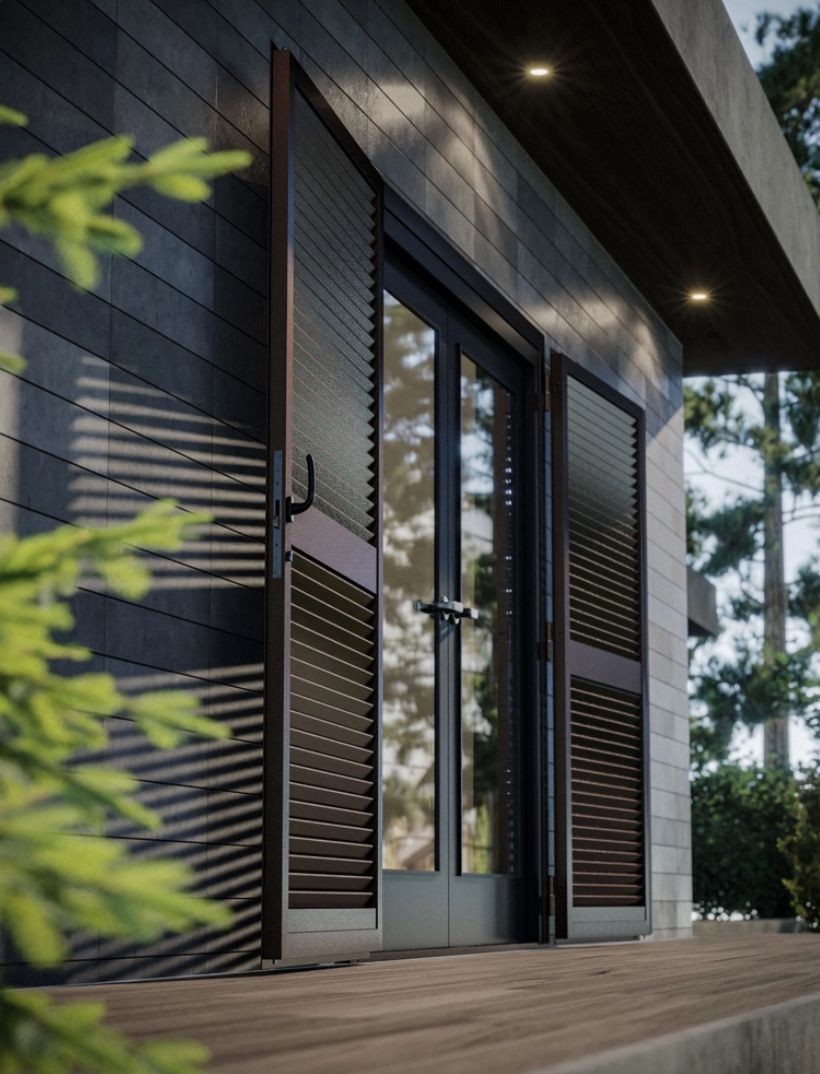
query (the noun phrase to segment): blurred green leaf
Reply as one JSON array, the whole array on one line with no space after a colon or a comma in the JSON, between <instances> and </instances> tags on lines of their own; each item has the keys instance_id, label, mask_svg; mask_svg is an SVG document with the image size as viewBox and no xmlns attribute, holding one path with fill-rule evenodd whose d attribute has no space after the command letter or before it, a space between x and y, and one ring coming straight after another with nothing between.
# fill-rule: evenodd
<instances>
[{"instance_id":1,"label":"blurred green leaf","mask_svg":"<svg viewBox=\"0 0 820 1074\"><path fill-rule=\"evenodd\" d=\"M243 151L211 152L206 139L185 139L158 150L145 161L132 161L132 139L118 136L105 139L55 159L37 153L19 161L6 161L0 168L0 227L14 223L53 242L60 257L65 274L78 288L93 289L100 278L98 255L110 253L132 257L139 253L143 243L137 231L129 224L108 213L116 196L135 186L148 185L165 196L189 202L205 201L211 194L211 180L247 166L252 158Z\"/></svg>"},{"instance_id":2,"label":"blurred green leaf","mask_svg":"<svg viewBox=\"0 0 820 1074\"><path fill-rule=\"evenodd\" d=\"M18 375L22 373L26 364L24 359L16 355L9 354L5 352L0 351L0 367L3 371Z\"/></svg>"},{"instance_id":3,"label":"blurred green leaf","mask_svg":"<svg viewBox=\"0 0 820 1074\"><path fill-rule=\"evenodd\" d=\"M22 113L7 106L0 104L0 125L4 125L23 126L27 125L28 121L27 117Z\"/></svg>"},{"instance_id":4,"label":"blurred green leaf","mask_svg":"<svg viewBox=\"0 0 820 1074\"><path fill-rule=\"evenodd\" d=\"M144 1074L199 1074L209 1058L208 1050L196 1042L169 1039L153 1040L137 1045L103 1023L104 1009L102 1004L94 1002L55 1003L49 996L34 991L20 992L0 989L0 1074Z\"/></svg>"}]
</instances>

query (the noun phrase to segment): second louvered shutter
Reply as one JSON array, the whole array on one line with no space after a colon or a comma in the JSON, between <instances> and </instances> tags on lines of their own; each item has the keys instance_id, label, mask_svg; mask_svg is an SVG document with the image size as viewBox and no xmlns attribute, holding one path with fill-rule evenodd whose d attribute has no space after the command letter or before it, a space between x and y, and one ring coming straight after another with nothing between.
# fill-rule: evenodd
<instances>
[{"instance_id":1,"label":"second louvered shutter","mask_svg":"<svg viewBox=\"0 0 820 1074\"><path fill-rule=\"evenodd\" d=\"M263 926L265 956L275 959L306 961L361 955L381 947L379 797L380 635L380 464L381 186L376 174L288 52L274 50L272 66L271 151L271 361L269 387L269 460L267 524L265 798Z\"/></svg>"},{"instance_id":2,"label":"second louvered shutter","mask_svg":"<svg viewBox=\"0 0 820 1074\"><path fill-rule=\"evenodd\" d=\"M558 935L572 940L641 935L649 930L649 890L645 644L644 431L642 411L563 357L554 355L551 383L552 391L555 557L556 854L558 895L556 913Z\"/></svg>"}]
</instances>

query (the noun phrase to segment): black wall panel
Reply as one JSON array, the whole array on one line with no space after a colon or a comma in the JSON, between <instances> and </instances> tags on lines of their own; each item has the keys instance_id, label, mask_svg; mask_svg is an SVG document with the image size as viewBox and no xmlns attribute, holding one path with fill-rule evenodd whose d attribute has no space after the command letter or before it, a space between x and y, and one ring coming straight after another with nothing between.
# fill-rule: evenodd
<instances>
[{"instance_id":1,"label":"black wall panel","mask_svg":"<svg viewBox=\"0 0 820 1074\"><path fill-rule=\"evenodd\" d=\"M0 342L30 359L25 377L0 381L0 524L23 533L42 532L56 523L118 522L161 495L215 516L200 538L173 555L147 557L157 584L140 604L113 598L94 583L76 599L77 633L94 651L93 666L114 673L124 691L180 687L198 696L204 712L228 723L232 737L222 743L190 742L172 751L153 750L127 719L110 719L109 763L130 769L139 779L139 798L163 816L164 829L150 834L120 822L110 830L138 856L172 855L191 863L198 892L229 901L236 915L231 928L164 938L148 947L84 936L75 938L69 962L58 974L32 974L3 951L8 979L33 983L102 980L260 968L262 665L267 297L268 101L270 40L288 37L255 3L211 3L206 0L97 0L9 0L0 6L0 101L30 115L28 129L0 129L0 157L65 152L113 133L130 133L141 156L182 136L206 135L217 148L246 148L254 162L241 176L219 180L209 204L187 206L138 189L118 201L115 211L141 230L146 245L135 262L105 259L99 290L81 295L67 283L47 245L7 232L0 248L1 276L21 292L16 312L0 311ZM283 20L298 18L296 4L283 3Z\"/></svg>"}]
</instances>

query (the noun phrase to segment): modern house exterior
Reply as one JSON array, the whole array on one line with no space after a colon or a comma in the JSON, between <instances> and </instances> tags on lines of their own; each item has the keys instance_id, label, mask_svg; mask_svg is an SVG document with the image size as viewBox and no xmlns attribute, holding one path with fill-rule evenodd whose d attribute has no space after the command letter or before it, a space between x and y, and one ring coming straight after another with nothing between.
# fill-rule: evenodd
<instances>
[{"instance_id":1,"label":"modern house exterior","mask_svg":"<svg viewBox=\"0 0 820 1074\"><path fill-rule=\"evenodd\" d=\"M64 522L120 521L158 496L214 515L204 537L175 556L148 556L157 584L141 603L87 587L76 602L77 635L126 689L186 688L231 729L230 739L152 750L125 719L111 718L111 760L138 776L142 799L166 819L161 833L116 828L136 856L175 856L194 866L198 892L231 903L235 925L140 947L78 936L60 979L77 982L253 971L419 951L690 935L691 909L682 386L684 375L816 367L820 356L820 221L719 0L558 0L502 6L481 0L5 0L0 9L0 101L29 115L29 128L2 132L2 156L65 152L114 132L133 133L138 154L190 135L252 152L249 170L218 182L211 203L188 206L135 190L115 207L146 239L136 260L109 259L97 293L72 291L44 246L10 232L0 247L2 273L22 294L18 311L0 310L0 346L27 355L23 378L0 374L0 525L30 533Z\"/></svg>"}]
</instances>

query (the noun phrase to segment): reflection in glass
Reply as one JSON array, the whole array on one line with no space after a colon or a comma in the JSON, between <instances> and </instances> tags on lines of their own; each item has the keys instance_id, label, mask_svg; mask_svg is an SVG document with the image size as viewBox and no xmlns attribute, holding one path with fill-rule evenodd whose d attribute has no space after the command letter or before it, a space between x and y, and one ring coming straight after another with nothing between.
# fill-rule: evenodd
<instances>
[{"instance_id":1,"label":"reflection in glass","mask_svg":"<svg viewBox=\"0 0 820 1074\"><path fill-rule=\"evenodd\" d=\"M466 356L461 359L461 601L479 611L478 621L461 621L461 741L462 745L461 868L464 873L506 873L514 871L515 769L513 722L512 596L512 433L510 393Z\"/></svg>"},{"instance_id":2,"label":"reflection in glass","mask_svg":"<svg viewBox=\"0 0 820 1074\"><path fill-rule=\"evenodd\" d=\"M433 870L436 866L435 827L435 671L433 618L412 611L413 600L421 595L426 599L435 592L434 407L435 330L387 293L384 297L384 485L383 806L384 812L383 865L389 869Z\"/></svg>"}]
</instances>

